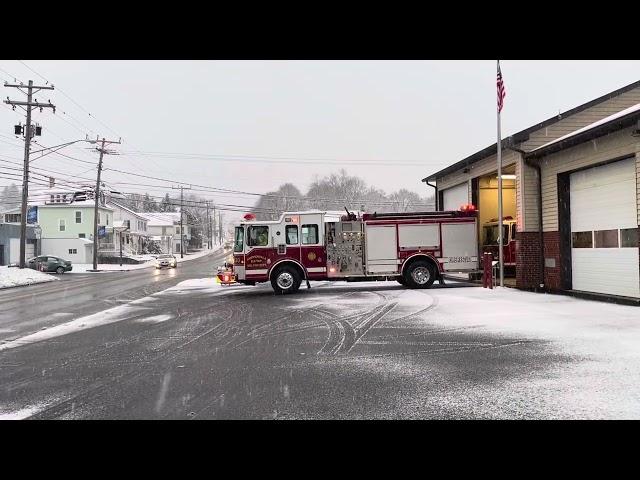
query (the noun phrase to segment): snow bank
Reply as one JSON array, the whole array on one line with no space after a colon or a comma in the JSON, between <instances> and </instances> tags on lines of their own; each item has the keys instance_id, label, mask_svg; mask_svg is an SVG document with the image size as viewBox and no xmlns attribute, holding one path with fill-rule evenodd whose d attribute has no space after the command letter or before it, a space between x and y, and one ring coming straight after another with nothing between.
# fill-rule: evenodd
<instances>
[{"instance_id":1,"label":"snow bank","mask_svg":"<svg viewBox=\"0 0 640 480\"><path fill-rule=\"evenodd\" d=\"M27 268L23 269L12 267L0 267L0 288L5 288L17 286L28 285L58 280L58 278L48 274Z\"/></svg>"}]
</instances>

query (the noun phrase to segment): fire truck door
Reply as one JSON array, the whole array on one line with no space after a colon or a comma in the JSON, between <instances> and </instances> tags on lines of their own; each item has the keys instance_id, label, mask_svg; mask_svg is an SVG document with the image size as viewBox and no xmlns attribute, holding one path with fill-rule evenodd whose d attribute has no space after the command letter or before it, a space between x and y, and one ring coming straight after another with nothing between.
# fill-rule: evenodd
<instances>
[{"instance_id":1,"label":"fire truck door","mask_svg":"<svg viewBox=\"0 0 640 480\"><path fill-rule=\"evenodd\" d=\"M323 228L324 224L321 214L307 214L305 215L300 215L300 261L307 270L310 277L324 275L326 272L326 260L324 252L324 233Z\"/></svg>"},{"instance_id":2,"label":"fire truck door","mask_svg":"<svg viewBox=\"0 0 640 480\"><path fill-rule=\"evenodd\" d=\"M366 270L368 274L391 273L396 273L398 270L397 237L396 225L372 226L366 224L365 229L366 261Z\"/></svg>"}]
</instances>

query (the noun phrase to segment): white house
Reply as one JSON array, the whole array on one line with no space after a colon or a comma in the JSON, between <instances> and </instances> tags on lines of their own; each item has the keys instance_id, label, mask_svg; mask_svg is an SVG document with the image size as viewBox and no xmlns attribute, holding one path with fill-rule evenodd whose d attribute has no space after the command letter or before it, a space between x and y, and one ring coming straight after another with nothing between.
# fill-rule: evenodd
<instances>
[{"instance_id":1,"label":"white house","mask_svg":"<svg viewBox=\"0 0 640 480\"><path fill-rule=\"evenodd\" d=\"M119 255L120 247L120 243L122 240L122 249L123 255L138 255L142 254L149 240L150 234L148 230L148 220L144 215L136 212L115 201L110 200L107 206L113 210L113 226L107 229L108 232L114 233L114 253Z\"/></svg>"},{"instance_id":2,"label":"white house","mask_svg":"<svg viewBox=\"0 0 640 480\"><path fill-rule=\"evenodd\" d=\"M147 219L147 227L150 239L158 245L163 253L181 253L180 226L180 212L146 212L141 214ZM188 243L191 238L191 229L187 222L186 214L183 219L184 237L185 253Z\"/></svg>"},{"instance_id":3,"label":"white house","mask_svg":"<svg viewBox=\"0 0 640 480\"><path fill-rule=\"evenodd\" d=\"M75 191L56 189L46 190L46 200L37 203L37 222L41 229L41 254L57 256L76 263L91 263L93 258L94 205L93 192L89 190L81 190ZM99 240L99 250L114 250L113 232L106 230L113 227L113 209L106 206L104 196L101 195L98 211L98 228L106 233Z\"/></svg>"}]
</instances>

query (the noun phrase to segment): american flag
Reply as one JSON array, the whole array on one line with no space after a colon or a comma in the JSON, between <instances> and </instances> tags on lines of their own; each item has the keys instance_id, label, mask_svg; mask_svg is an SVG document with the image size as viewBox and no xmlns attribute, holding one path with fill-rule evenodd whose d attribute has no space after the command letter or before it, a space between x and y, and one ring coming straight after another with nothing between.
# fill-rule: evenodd
<instances>
[{"instance_id":1,"label":"american flag","mask_svg":"<svg viewBox=\"0 0 640 480\"><path fill-rule=\"evenodd\" d=\"M497 94L498 112L500 113L503 107L503 102L506 95L499 62L498 60L497 69Z\"/></svg>"}]
</instances>

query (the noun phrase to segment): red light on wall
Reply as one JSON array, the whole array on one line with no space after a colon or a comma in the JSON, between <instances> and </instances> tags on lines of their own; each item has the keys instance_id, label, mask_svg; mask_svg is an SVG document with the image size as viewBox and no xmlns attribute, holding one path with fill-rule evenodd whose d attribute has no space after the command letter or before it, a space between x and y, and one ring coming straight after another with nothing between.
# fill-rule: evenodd
<instances>
[{"instance_id":1,"label":"red light on wall","mask_svg":"<svg viewBox=\"0 0 640 480\"><path fill-rule=\"evenodd\" d=\"M465 204L460 207L460 211L465 212L475 212L476 210L476 209L475 205L471 204Z\"/></svg>"},{"instance_id":2,"label":"red light on wall","mask_svg":"<svg viewBox=\"0 0 640 480\"><path fill-rule=\"evenodd\" d=\"M251 213L248 213L243 216L244 220L249 221L257 220L256 219L256 215Z\"/></svg>"}]
</instances>

